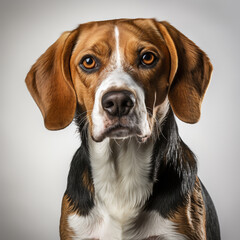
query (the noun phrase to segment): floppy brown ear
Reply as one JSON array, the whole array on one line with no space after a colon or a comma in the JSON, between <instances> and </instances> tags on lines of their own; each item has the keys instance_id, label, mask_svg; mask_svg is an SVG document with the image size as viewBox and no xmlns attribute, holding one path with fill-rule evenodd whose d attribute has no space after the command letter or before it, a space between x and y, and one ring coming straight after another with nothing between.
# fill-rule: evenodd
<instances>
[{"instance_id":1,"label":"floppy brown ear","mask_svg":"<svg viewBox=\"0 0 240 240\"><path fill-rule=\"evenodd\" d=\"M212 70L212 66L206 54L190 40L167 22L159 22L159 29L168 47L171 59L171 68L169 80L169 84L170 84L168 96L171 107L178 118L187 123L195 123L199 120L201 112L201 104L210 80Z\"/></svg>"},{"instance_id":2,"label":"floppy brown ear","mask_svg":"<svg viewBox=\"0 0 240 240\"><path fill-rule=\"evenodd\" d=\"M73 47L78 36L78 31L76 31L63 33L57 41L47 49L47 51L38 59L29 72L25 80L29 91L40 109L43 116L46 128L53 130L61 129L70 124L74 116L76 107L76 97L71 78L69 63Z\"/></svg>"}]
</instances>

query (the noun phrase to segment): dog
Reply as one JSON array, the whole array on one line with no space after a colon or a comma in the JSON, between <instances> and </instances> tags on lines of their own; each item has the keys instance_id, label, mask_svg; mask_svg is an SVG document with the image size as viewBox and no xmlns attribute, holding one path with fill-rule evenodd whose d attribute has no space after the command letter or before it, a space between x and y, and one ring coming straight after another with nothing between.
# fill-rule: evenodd
<instances>
[{"instance_id":1,"label":"dog","mask_svg":"<svg viewBox=\"0 0 240 240\"><path fill-rule=\"evenodd\" d=\"M31 68L26 78L27 87L41 111L47 129L58 130L67 127L74 119L78 127L82 142L72 160L68 178L67 188L63 197L60 224L60 236L62 240L93 239L103 240L120 239L200 240L220 240L219 224L215 208L207 191L197 175L197 158L179 136L175 115L184 122L193 124L199 120L202 101L211 77L212 66L206 54L189 39L167 22L153 19L119 19L81 24L73 31L64 32L54 44L50 46Z\"/></svg>"}]
</instances>

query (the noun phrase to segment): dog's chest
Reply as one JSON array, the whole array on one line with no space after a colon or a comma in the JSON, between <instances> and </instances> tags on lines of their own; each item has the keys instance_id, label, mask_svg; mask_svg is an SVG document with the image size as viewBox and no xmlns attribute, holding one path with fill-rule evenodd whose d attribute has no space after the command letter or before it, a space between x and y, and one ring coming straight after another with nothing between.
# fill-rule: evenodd
<instances>
[{"instance_id":1,"label":"dog's chest","mask_svg":"<svg viewBox=\"0 0 240 240\"><path fill-rule=\"evenodd\" d=\"M132 218L137 214L151 193L153 184L150 180L152 145L150 144L140 147L136 141L130 139L129 141L119 142L110 142L107 140L100 144L95 144L97 143L90 144L90 154L96 199L110 216L111 216L118 221L123 223L130 220Z\"/></svg>"},{"instance_id":2,"label":"dog's chest","mask_svg":"<svg viewBox=\"0 0 240 240\"><path fill-rule=\"evenodd\" d=\"M114 239L119 240L126 239L146 239L151 236L163 236L167 234L169 240L177 239L180 240L185 238L175 232L175 226L171 221L164 219L156 212L143 212L142 208L152 192L153 183L150 181L151 159L153 145L149 144L139 147L137 143L132 140L122 143L111 143L106 140L97 144L90 141L89 147L92 170L95 192L95 206L85 218L78 215L70 215L68 220L70 228L72 229L76 240L83 239Z\"/></svg>"},{"instance_id":3,"label":"dog's chest","mask_svg":"<svg viewBox=\"0 0 240 240\"><path fill-rule=\"evenodd\" d=\"M157 212L142 212L134 219L124 222L119 221L107 213L106 209L96 206L87 217L82 217L78 215L69 215L68 221L70 228L73 234L72 237L73 240L110 240L146 240L150 239L161 240L187 240L187 238L181 234L176 231L176 227L173 222L160 216Z\"/></svg>"}]
</instances>

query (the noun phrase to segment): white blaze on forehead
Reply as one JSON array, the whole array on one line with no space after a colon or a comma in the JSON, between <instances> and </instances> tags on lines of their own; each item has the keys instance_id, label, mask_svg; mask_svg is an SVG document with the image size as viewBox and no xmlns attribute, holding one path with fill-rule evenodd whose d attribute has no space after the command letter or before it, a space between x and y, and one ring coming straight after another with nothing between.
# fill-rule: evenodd
<instances>
[{"instance_id":1,"label":"white blaze on forehead","mask_svg":"<svg viewBox=\"0 0 240 240\"><path fill-rule=\"evenodd\" d=\"M121 68L121 58L120 53L119 38L119 30L117 26L116 25L114 30L115 32L116 49L116 62L117 68Z\"/></svg>"}]
</instances>

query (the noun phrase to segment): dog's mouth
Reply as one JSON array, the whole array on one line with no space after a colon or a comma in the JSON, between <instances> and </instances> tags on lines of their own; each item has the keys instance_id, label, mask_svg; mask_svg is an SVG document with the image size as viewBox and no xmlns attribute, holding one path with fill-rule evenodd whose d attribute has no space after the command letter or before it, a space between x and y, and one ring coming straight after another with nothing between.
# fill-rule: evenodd
<instances>
[{"instance_id":1,"label":"dog's mouth","mask_svg":"<svg viewBox=\"0 0 240 240\"><path fill-rule=\"evenodd\" d=\"M103 139L108 138L106 137L113 139L126 139L132 137L136 137L137 141L141 143L142 143L146 142L149 137L150 136L142 135L141 130L137 127L132 127L119 123L115 123L117 124L112 125L105 129L103 133L100 135L96 137L92 136L92 137L94 141L99 142L103 141Z\"/></svg>"},{"instance_id":2,"label":"dog's mouth","mask_svg":"<svg viewBox=\"0 0 240 240\"><path fill-rule=\"evenodd\" d=\"M128 126L124 126L120 124L115 124L117 125L111 126L110 127L106 129L104 134L106 137L115 138L124 138L129 136L133 134L134 133L133 129L129 128Z\"/></svg>"}]
</instances>

